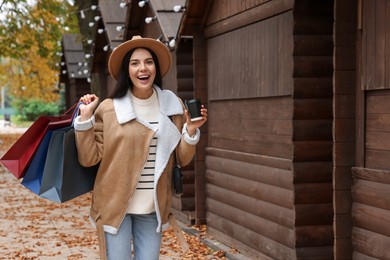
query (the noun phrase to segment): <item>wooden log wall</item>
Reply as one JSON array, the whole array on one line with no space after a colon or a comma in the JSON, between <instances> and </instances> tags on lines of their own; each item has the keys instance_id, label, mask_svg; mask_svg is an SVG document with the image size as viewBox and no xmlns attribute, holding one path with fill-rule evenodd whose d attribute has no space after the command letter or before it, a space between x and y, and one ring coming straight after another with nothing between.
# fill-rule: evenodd
<instances>
[{"instance_id":1,"label":"wooden log wall","mask_svg":"<svg viewBox=\"0 0 390 260\"><path fill-rule=\"evenodd\" d=\"M332 175L333 163L332 159L333 139L332 133L333 113L333 94L332 87L333 65L333 1L320 1L298 0L295 4L293 12L294 18L294 28L293 32L294 46L293 56L294 60L293 76L294 80L293 103L293 161L295 200L294 198L295 212L295 243L297 259L333 259L333 238ZM312 212L322 212L323 216L319 218L312 218L300 208Z\"/></svg>"},{"instance_id":2,"label":"wooden log wall","mask_svg":"<svg viewBox=\"0 0 390 260\"><path fill-rule=\"evenodd\" d=\"M357 259L367 259L371 258L380 259L386 259L390 258L390 231L389 227L390 211L390 165L388 161L390 150L390 113L388 100L390 96L390 90L370 90L366 92L366 103L365 128L364 167L357 167L353 169L352 201L352 219L353 223L352 236L353 256Z\"/></svg>"},{"instance_id":3,"label":"wooden log wall","mask_svg":"<svg viewBox=\"0 0 390 260\"><path fill-rule=\"evenodd\" d=\"M352 228L351 205L352 205L351 192L352 177L351 168L355 165L356 127L355 119L356 117L355 103L356 97L356 57L357 13L357 1L351 0L336 0L334 5L335 9L334 54L334 96L333 103L334 109L333 116L334 114L333 126L334 130L333 137L334 141L333 154L333 193L334 215L333 229L334 231L334 259L352 259L352 243L351 236Z\"/></svg>"},{"instance_id":4,"label":"wooden log wall","mask_svg":"<svg viewBox=\"0 0 390 260\"><path fill-rule=\"evenodd\" d=\"M206 151L206 217L209 233L222 242L233 247L255 259L295 259L294 205L294 196L293 175L291 162L292 148L292 119L293 103L291 98L292 88L292 14L290 1L214 1L205 30L207 41L207 81L209 101L208 144Z\"/></svg>"},{"instance_id":5,"label":"wooden log wall","mask_svg":"<svg viewBox=\"0 0 390 260\"><path fill-rule=\"evenodd\" d=\"M383 170L357 167L353 169L353 178L352 194L353 204L352 208L353 228L352 234L353 250L353 255L354 259L390 259L390 173L389 169Z\"/></svg>"},{"instance_id":6,"label":"wooden log wall","mask_svg":"<svg viewBox=\"0 0 390 260\"><path fill-rule=\"evenodd\" d=\"M390 15L388 1L378 0L372 1L362 1L359 29L358 61L360 76L357 88L358 129L357 133L357 167L353 168L352 201L352 243L354 259L390 259L390 234L389 230L390 208L390 165L388 161L390 153L390 107L388 102L390 95L389 73L390 69L389 62L390 58L388 54L390 27L388 22Z\"/></svg>"}]
</instances>

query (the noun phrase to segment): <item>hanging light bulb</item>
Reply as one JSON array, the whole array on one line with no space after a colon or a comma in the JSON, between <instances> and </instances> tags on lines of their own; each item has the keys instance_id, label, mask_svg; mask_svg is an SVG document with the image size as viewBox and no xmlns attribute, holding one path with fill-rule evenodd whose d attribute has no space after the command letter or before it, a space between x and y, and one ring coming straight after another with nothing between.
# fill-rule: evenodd
<instances>
[{"instance_id":1,"label":"hanging light bulb","mask_svg":"<svg viewBox=\"0 0 390 260\"><path fill-rule=\"evenodd\" d=\"M143 0L145 1L139 1L138 6L142 8L143 7L144 7L147 2L150 2L147 0Z\"/></svg>"},{"instance_id":2,"label":"hanging light bulb","mask_svg":"<svg viewBox=\"0 0 390 260\"><path fill-rule=\"evenodd\" d=\"M71 73L71 78L74 78L75 76L74 72Z\"/></svg>"},{"instance_id":3,"label":"hanging light bulb","mask_svg":"<svg viewBox=\"0 0 390 260\"><path fill-rule=\"evenodd\" d=\"M120 8L125 8L127 5L127 3L123 2L120 3Z\"/></svg>"},{"instance_id":4,"label":"hanging light bulb","mask_svg":"<svg viewBox=\"0 0 390 260\"><path fill-rule=\"evenodd\" d=\"M93 40L92 39L88 39L87 42L88 44L92 44L93 42Z\"/></svg>"},{"instance_id":5,"label":"hanging light bulb","mask_svg":"<svg viewBox=\"0 0 390 260\"><path fill-rule=\"evenodd\" d=\"M78 66L82 67L81 66L84 64L82 62L78 62Z\"/></svg>"},{"instance_id":6,"label":"hanging light bulb","mask_svg":"<svg viewBox=\"0 0 390 260\"><path fill-rule=\"evenodd\" d=\"M96 10L97 8L97 6L96 5L92 5L91 8L91 10Z\"/></svg>"},{"instance_id":7,"label":"hanging light bulb","mask_svg":"<svg viewBox=\"0 0 390 260\"><path fill-rule=\"evenodd\" d=\"M91 82L91 78L89 76L87 79L88 84L89 83Z\"/></svg>"},{"instance_id":8,"label":"hanging light bulb","mask_svg":"<svg viewBox=\"0 0 390 260\"><path fill-rule=\"evenodd\" d=\"M157 19L157 17L155 16L153 17L149 17L145 18L145 23L149 24L153 21Z\"/></svg>"},{"instance_id":9,"label":"hanging light bulb","mask_svg":"<svg viewBox=\"0 0 390 260\"><path fill-rule=\"evenodd\" d=\"M185 9L180 5L176 5L173 7L173 11L176 12L176 13L181 11Z\"/></svg>"},{"instance_id":10,"label":"hanging light bulb","mask_svg":"<svg viewBox=\"0 0 390 260\"><path fill-rule=\"evenodd\" d=\"M169 46L172 48L174 48L176 44L176 38L174 38L169 41Z\"/></svg>"},{"instance_id":11,"label":"hanging light bulb","mask_svg":"<svg viewBox=\"0 0 390 260\"><path fill-rule=\"evenodd\" d=\"M94 26L94 22L89 22L88 26L89 24L89 27L93 27Z\"/></svg>"},{"instance_id":12,"label":"hanging light bulb","mask_svg":"<svg viewBox=\"0 0 390 260\"><path fill-rule=\"evenodd\" d=\"M98 29L97 33L98 31L98 34L102 34L104 31L104 29L100 29L102 28Z\"/></svg>"},{"instance_id":13,"label":"hanging light bulb","mask_svg":"<svg viewBox=\"0 0 390 260\"><path fill-rule=\"evenodd\" d=\"M90 54L85 54L85 58L88 59L93 55Z\"/></svg>"},{"instance_id":14,"label":"hanging light bulb","mask_svg":"<svg viewBox=\"0 0 390 260\"><path fill-rule=\"evenodd\" d=\"M87 67L88 65L87 61L86 63L85 61L84 66Z\"/></svg>"},{"instance_id":15,"label":"hanging light bulb","mask_svg":"<svg viewBox=\"0 0 390 260\"><path fill-rule=\"evenodd\" d=\"M86 69L82 72L86 75L87 75L89 71Z\"/></svg>"},{"instance_id":16,"label":"hanging light bulb","mask_svg":"<svg viewBox=\"0 0 390 260\"><path fill-rule=\"evenodd\" d=\"M65 62L61 62L61 66L64 66L65 64Z\"/></svg>"},{"instance_id":17,"label":"hanging light bulb","mask_svg":"<svg viewBox=\"0 0 390 260\"><path fill-rule=\"evenodd\" d=\"M109 47L109 45L105 45L103 48L103 51L106 52L108 51Z\"/></svg>"},{"instance_id":18,"label":"hanging light bulb","mask_svg":"<svg viewBox=\"0 0 390 260\"><path fill-rule=\"evenodd\" d=\"M116 31L120 32L122 30L126 27L122 25L118 26L116 26Z\"/></svg>"},{"instance_id":19,"label":"hanging light bulb","mask_svg":"<svg viewBox=\"0 0 390 260\"><path fill-rule=\"evenodd\" d=\"M64 70L63 69L62 74L66 74L67 72L68 71Z\"/></svg>"},{"instance_id":20,"label":"hanging light bulb","mask_svg":"<svg viewBox=\"0 0 390 260\"><path fill-rule=\"evenodd\" d=\"M81 19L85 19L85 14L83 10L82 11L81 9L80 14Z\"/></svg>"},{"instance_id":21,"label":"hanging light bulb","mask_svg":"<svg viewBox=\"0 0 390 260\"><path fill-rule=\"evenodd\" d=\"M95 21L99 21L100 17L101 16L95 16L94 19Z\"/></svg>"}]
</instances>

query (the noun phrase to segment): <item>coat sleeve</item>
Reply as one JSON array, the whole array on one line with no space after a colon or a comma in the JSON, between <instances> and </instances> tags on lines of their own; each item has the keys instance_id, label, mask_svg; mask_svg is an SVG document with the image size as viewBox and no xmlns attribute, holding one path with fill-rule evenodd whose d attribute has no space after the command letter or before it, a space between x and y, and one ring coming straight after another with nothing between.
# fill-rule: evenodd
<instances>
[{"instance_id":1,"label":"coat sleeve","mask_svg":"<svg viewBox=\"0 0 390 260\"><path fill-rule=\"evenodd\" d=\"M93 166L97 164L101 161L103 154L103 110L100 104L95 112L93 118L95 120L91 120L90 127L81 126L84 122L80 122L76 119L75 125L76 139L76 144L78 153L79 163L85 167L89 167Z\"/></svg>"}]
</instances>

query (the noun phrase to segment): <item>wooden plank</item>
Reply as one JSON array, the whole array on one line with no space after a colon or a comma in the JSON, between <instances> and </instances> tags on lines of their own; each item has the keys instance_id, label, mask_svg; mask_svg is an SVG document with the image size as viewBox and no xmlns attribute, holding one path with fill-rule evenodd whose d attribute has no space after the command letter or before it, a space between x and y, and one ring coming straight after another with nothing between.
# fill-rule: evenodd
<instances>
[{"instance_id":1,"label":"wooden plank","mask_svg":"<svg viewBox=\"0 0 390 260\"><path fill-rule=\"evenodd\" d=\"M296 258L294 259L316 259L320 260L325 259L334 259L333 254L333 246L320 246L318 247L297 247L296 250Z\"/></svg>"},{"instance_id":2,"label":"wooden plank","mask_svg":"<svg viewBox=\"0 0 390 260\"><path fill-rule=\"evenodd\" d=\"M390 132L368 132L367 130L366 137L366 149L381 150L390 151Z\"/></svg>"},{"instance_id":3,"label":"wooden plank","mask_svg":"<svg viewBox=\"0 0 390 260\"><path fill-rule=\"evenodd\" d=\"M349 189L345 189L347 190L334 190L333 194L334 214L350 214L351 210L352 203L351 190Z\"/></svg>"},{"instance_id":4,"label":"wooden plank","mask_svg":"<svg viewBox=\"0 0 390 260\"><path fill-rule=\"evenodd\" d=\"M292 169L292 165L291 160L286 159L282 158L266 156L255 154L245 153L232 150L219 149L210 147L206 147L206 154L212 156L224 158L244 162L266 166L274 168L289 170Z\"/></svg>"},{"instance_id":5,"label":"wooden plank","mask_svg":"<svg viewBox=\"0 0 390 260\"><path fill-rule=\"evenodd\" d=\"M332 183L301 183L295 185L295 204L304 204L327 203L331 203L333 199L332 196L333 194Z\"/></svg>"},{"instance_id":6,"label":"wooden plank","mask_svg":"<svg viewBox=\"0 0 390 260\"><path fill-rule=\"evenodd\" d=\"M385 57L386 59L385 52L386 25L385 9L386 11L386 0L376 0L375 3L376 7L375 18L375 35L376 39L375 50L375 59L376 61L374 65L375 67L375 89L381 89L385 88L385 68L386 64Z\"/></svg>"},{"instance_id":7,"label":"wooden plank","mask_svg":"<svg viewBox=\"0 0 390 260\"><path fill-rule=\"evenodd\" d=\"M239 226L243 227L244 230L247 229L272 240L287 246L291 248L294 247L295 241L295 234L294 230L280 225L276 223L249 213L228 205L209 198L208 197L206 205L208 209L208 213L214 214L229 221L234 223Z\"/></svg>"},{"instance_id":8,"label":"wooden plank","mask_svg":"<svg viewBox=\"0 0 390 260\"><path fill-rule=\"evenodd\" d=\"M354 203L359 203L387 210L390 210L390 185L388 184L380 183L366 180L354 179L351 191L352 193L352 198Z\"/></svg>"},{"instance_id":9,"label":"wooden plank","mask_svg":"<svg viewBox=\"0 0 390 260\"><path fill-rule=\"evenodd\" d=\"M390 259L390 237L379 234L363 229L354 226L352 233L352 237L353 247L355 251L368 255L377 259Z\"/></svg>"},{"instance_id":10,"label":"wooden plank","mask_svg":"<svg viewBox=\"0 0 390 260\"><path fill-rule=\"evenodd\" d=\"M375 73L376 56L375 53L376 39L375 20L376 12L375 8L375 4L370 3L363 1L363 14L364 20L363 18L364 27L363 31L364 35L364 42L363 40L364 45L363 54L362 54L365 59L366 63L362 64L362 69L366 72L364 73L365 77L364 78L365 80L362 85L364 89L374 89L376 80L375 79L376 74Z\"/></svg>"},{"instance_id":11,"label":"wooden plank","mask_svg":"<svg viewBox=\"0 0 390 260\"><path fill-rule=\"evenodd\" d=\"M333 141L294 141L293 161L296 162L319 161L332 161L332 149Z\"/></svg>"},{"instance_id":12,"label":"wooden plank","mask_svg":"<svg viewBox=\"0 0 390 260\"><path fill-rule=\"evenodd\" d=\"M354 142L336 142L338 143L334 143L334 148L333 146L334 154L334 163L337 167L338 166L346 167L355 165L355 150L356 146Z\"/></svg>"},{"instance_id":13,"label":"wooden plank","mask_svg":"<svg viewBox=\"0 0 390 260\"><path fill-rule=\"evenodd\" d=\"M295 225L294 220L294 212L293 210L270 203L236 192L224 189L211 184L207 184L206 189L207 193L207 197L221 202L243 211L247 212L267 220L274 222L278 224L292 229ZM322 219L325 214L320 216L317 216L317 212L323 213L325 211L319 205L318 211L314 212L302 212L302 215L306 214L315 215L320 219ZM298 210L305 207L302 205L297 205Z\"/></svg>"},{"instance_id":14,"label":"wooden plank","mask_svg":"<svg viewBox=\"0 0 390 260\"><path fill-rule=\"evenodd\" d=\"M319 120L322 119L330 119L333 117L332 106L333 106L332 99L293 99L294 105L294 120L315 119Z\"/></svg>"},{"instance_id":15,"label":"wooden plank","mask_svg":"<svg viewBox=\"0 0 390 260\"><path fill-rule=\"evenodd\" d=\"M390 113L385 113L387 114L367 114L366 125L366 131L368 132L372 132L376 131L381 132L390 132Z\"/></svg>"},{"instance_id":16,"label":"wooden plank","mask_svg":"<svg viewBox=\"0 0 390 260\"><path fill-rule=\"evenodd\" d=\"M293 176L291 171L287 170L280 169L254 164L223 158L215 157L211 156L207 156L206 161L208 171L209 170L219 171L234 176L243 178L254 181L272 185L288 189L293 189Z\"/></svg>"},{"instance_id":17,"label":"wooden plank","mask_svg":"<svg viewBox=\"0 0 390 260\"><path fill-rule=\"evenodd\" d=\"M352 217L354 226L364 229L369 230L376 233L390 237L390 211L358 203L353 203L352 210Z\"/></svg>"},{"instance_id":18,"label":"wooden plank","mask_svg":"<svg viewBox=\"0 0 390 260\"><path fill-rule=\"evenodd\" d=\"M331 225L333 222L333 207L332 203L323 203L319 204L299 204L295 205L295 226L304 226L325 225Z\"/></svg>"},{"instance_id":19,"label":"wooden plank","mask_svg":"<svg viewBox=\"0 0 390 260\"><path fill-rule=\"evenodd\" d=\"M323 55L332 56L333 54L333 38L331 34L327 35L294 35L294 49L293 53L297 56L325 56Z\"/></svg>"},{"instance_id":20,"label":"wooden plank","mask_svg":"<svg viewBox=\"0 0 390 260\"><path fill-rule=\"evenodd\" d=\"M294 249L288 247L248 229L246 229L230 221L208 212L207 215L207 222L209 226L221 231L227 235L235 238L245 244L271 257L278 259L294 259L295 256Z\"/></svg>"},{"instance_id":21,"label":"wooden plank","mask_svg":"<svg viewBox=\"0 0 390 260\"><path fill-rule=\"evenodd\" d=\"M379 95L381 96L375 95L367 95L367 114L389 114L390 108L390 102L388 102L389 98L387 95Z\"/></svg>"},{"instance_id":22,"label":"wooden plank","mask_svg":"<svg viewBox=\"0 0 390 260\"><path fill-rule=\"evenodd\" d=\"M251 259L272 260L274 260L274 258L268 256L263 253L259 252L258 250L247 245L231 236L229 236L222 232L212 227L208 226L207 229L207 234L215 238L219 241L226 245L227 245L231 248L237 249L238 251Z\"/></svg>"},{"instance_id":23,"label":"wooden plank","mask_svg":"<svg viewBox=\"0 0 390 260\"><path fill-rule=\"evenodd\" d=\"M358 167L353 167L352 170L352 174L353 178L366 180L386 184L390 184L390 170L379 170L366 168Z\"/></svg>"},{"instance_id":24,"label":"wooden plank","mask_svg":"<svg viewBox=\"0 0 390 260\"><path fill-rule=\"evenodd\" d=\"M352 259L357 260L378 260L378 258L374 257L372 257L368 255L355 251L354 250L352 257Z\"/></svg>"},{"instance_id":25,"label":"wooden plank","mask_svg":"<svg viewBox=\"0 0 390 260\"><path fill-rule=\"evenodd\" d=\"M334 124L334 134L335 142L355 142L356 138L356 136L352 134L355 131L356 127L356 119L354 118L334 118L333 122Z\"/></svg>"},{"instance_id":26,"label":"wooden plank","mask_svg":"<svg viewBox=\"0 0 390 260\"><path fill-rule=\"evenodd\" d=\"M293 77L331 77L333 72L332 56L295 56L294 60Z\"/></svg>"},{"instance_id":27,"label":"wooden plank","mask_svg":"<svg viewBox=\"0 0 390 260\"><path fill-rule=\"evenodd\" d=\"M241 178L229 175L219 172L207 170L206 175L208 184L209 183L225 189L244 194L245 195L264 201L288 208L293 208L293 200L294 192L290 190L266 184L251 181Z\"/></svg>"},{"instance_id":28,"label":"wooden plank","mask_svg":"<svg viewBox=\"0 0 390 260\"><path fill-rule=\"evenodd\" d=\"M332 140L332 127L333 125L331 120L293 120L293 141L300 141L321 140Z\"/></svg>"},{"instance_id":29,"label":"wooden plank","mask_svg":"<svg viewBox=\"0 0 390 260\"><path fill-rule=\"evenodd\" d=\"M292 62L291 49L287 46L291 41L291 36L284 25L279 27L283 32L283 36L274 33L273 28L277 22L287 23L282 15L273 17L263 22L258 22L224 34L212 38L208 40L207 48L208 58L208 75L212 75L208 78L208 85L213 86L209 93L210 100L225 100L272 96L281 96L290 95L292 90L292 80L291 75L288 79L283 73L292 70ZM235 68L228 64L240 63L242 65ZM230 88L226 92L226 86L241 86L238 88ZM275 42L270 50L270 41ZM278 68L271 71L270 68Z\"/></svg>"},{"instance_id":30,"label":"wooden plank","mask_svg":"<svg viewBox=\"0 0 390 260\"><path fill-rule=\"evenodd\" d=\"M348 238L350 239L352 231L352 226L353 226L352 222L352 218L350 213L346 213L348 214L335 214L334 219L334 237L337 238Z\"/></svg>"},{"instance_id":31,"label":"wooden plank","mask_svg":"<svg viewBox=\"0 0 390 260\"><path fill-rule=\"evenodd\" d=\"M366 149L366 159L365 164L367 168L380 169L381 169L385 170L390 169L390 160L387 158L390 158L390 151L386 151L376 150Z\"/></svg>"},{"instance_id":32,"label":"wooden plank","mask_svg":"<svg viewBox=\"0 0 390 260\"><path fill-rule=\"evenodd\" d=\"M306 98L333 98L332 83L332 77L318 78L300 78L294 78L293 81L294 88L293 89L293 96L295 99Z\"/></svg>"},{"instance_id":33,"label":"wooden plank","mask_svg":"<svg viewBox=\"0 0 390 260\"><path fill-rule=\"evenodd\" d=\"M328 246L333 245L333 226L331 225L325 225L321 226L302 226L296 227L295 231L296 233L296 247L307 247L324 246Z\"/></svg>"},{"instance_id":34,"label":"wooden plank","mask_svg":"<svg viewBox=\"0 0 390 260\"><path fill-rule=\"evenodd\" d=\"M217 36L217 35L225 33L255 22L272 17L285 12L292 9L295 1L289 0L275 0L273 1L269 1L262 5L258 5L252 8L248 9L244 12L238 13L229 17L224 17L224 19L209 20L206 28L205 29L205 36L208 38ZM225 1L223 6L227 6ZM214 16L210 15L211 19ZM215 6L213 9L216 10Z\"/></svg>"},{"instance_id":35,"label":"wooden plank","mask_svg":"<svg viewBox=\"0 0 390 260\"><path fill-rule=\"evenodd\" d=\"M312 162L294 162L294 183L322 183L326 182L331 183L332 181L332 176L333 166L332 162Z\"/></svg>"},{"instance_id":36,"label":"wooden plank","mask_svg":"<svg viewBox=\"0 0 390 260\"><path fill-rule=\"evenodd\" d=\"M352 250L352 242L351 237L347 238L335 238L334 243L334 256L328 259L356 259L352 257L353 248Z\"/></svg>"},{"instance_id":37,"label":"wooden plank","mask_svg":"<svg viewBox=\"0 0 390 260\"><path fill-rule=\"evenodd\" d=\"M352 180L351 167L347 166L346 167L342 167L338 166L333 169L333 186L334 190L345 189L343 190L350 189L352 184Z\"/></svg>"}]
</instances>

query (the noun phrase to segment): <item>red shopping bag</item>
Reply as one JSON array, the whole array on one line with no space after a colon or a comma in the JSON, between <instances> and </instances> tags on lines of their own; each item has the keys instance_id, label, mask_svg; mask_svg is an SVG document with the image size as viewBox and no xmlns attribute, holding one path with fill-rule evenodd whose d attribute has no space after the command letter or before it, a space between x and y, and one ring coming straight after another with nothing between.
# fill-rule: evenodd
<instances>
[{"instance_id":1,"label":"red shopping bag","mask_svg":"<svg viewBox=\"0 0 390 260\"><path fill-rule=\"evenodd\" d=\"M62 115L58 116L42 116L37 119L27 130L11 147L3 156L0 161L16 178L23 178L27 170L28 166L32 159L34 154L48 129L57 129L71 125L74 117L76 116L77 107L77 103Z\"/></svg>"}]
</instances>

